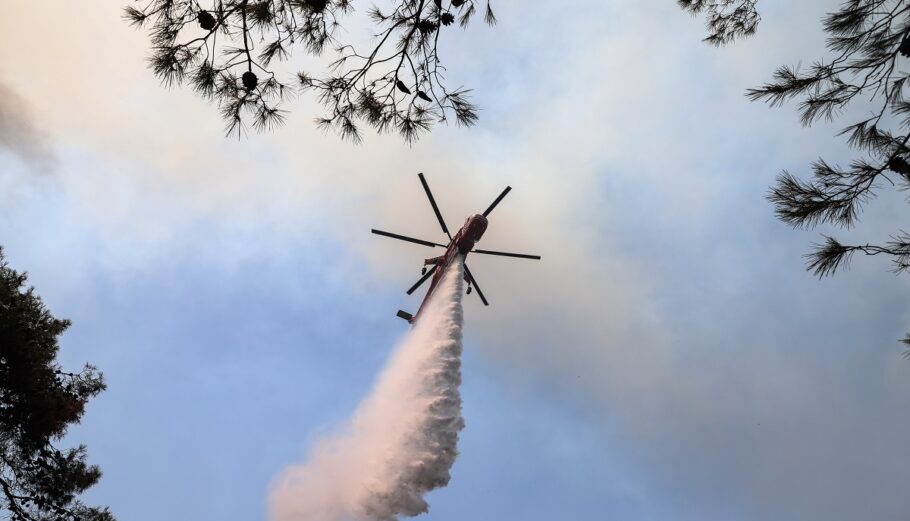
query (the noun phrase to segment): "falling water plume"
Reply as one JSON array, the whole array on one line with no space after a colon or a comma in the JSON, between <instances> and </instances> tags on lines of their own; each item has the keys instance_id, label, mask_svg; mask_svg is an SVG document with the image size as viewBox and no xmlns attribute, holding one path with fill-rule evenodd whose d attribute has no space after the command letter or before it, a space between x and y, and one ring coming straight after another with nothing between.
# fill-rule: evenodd
<instances>
[{"instance_id":1,"label":"falling water plume","mask_svg":"<svg viewBox=\"0 0 910 521\"><path fill-rule=\"evenodd\" d=\"M277 477L270 493L269 505L272 521L391 521L427 512L428 505L424 497L429 491L447 485L457 452L458 435L463 426L459 388L461 380L463 262L460 258L450 266L415 325L398 346L370 394L360 405L344 430L315 444L306 463L288 467Z\"/></svg>"}]
</instances>

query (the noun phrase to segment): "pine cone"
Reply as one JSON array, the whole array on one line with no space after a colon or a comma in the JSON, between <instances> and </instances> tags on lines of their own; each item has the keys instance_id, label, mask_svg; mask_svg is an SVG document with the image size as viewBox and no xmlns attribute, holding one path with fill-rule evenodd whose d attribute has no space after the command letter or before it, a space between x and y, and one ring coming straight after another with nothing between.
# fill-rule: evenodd
<instances>
[{"instance_id":1,"label":"pine cone","mask_svg":"<svg viewBox=\"0 0 910 521\"><path fill-rule=\"evenodd\" d=\"M207 11L203 10L197 14L197 20L201 28L207 31L210 31L214 29L216 25L216 20L214 16Z\"/></svg>"},{"instance_id":2,"label":"pine cone","mask_svg":"<svg viewBox=\"0 0 910 521\"><path fill-rule=\"evenodd\" d=\"M910 164L904 159L898 156L894 156L888 161L887 167L891 170L897 173L901 174L905 176L910 175Z\"/></svg>"},{"instance_id":3,"label":"pine cone","mask_svg":"<svg viewBox=\"0 0 910 521\"><path fill-rule=\"evenodd\" d=\"M314 12L319 13L323 12L327 6L328 0L304 0L304 2L308 8Z\"/></svg>"},{"instance_id":4,"label":"pine cone","mask_svg":"<svg viewBox=\"0 0 910 521\"><path fill-rule=\"evenodd\" d=\"M452 0L452 6L457 7L459 7L464 4L464 0Z\"/></svg>"},{"instance_id":5,"label":"pine cone","mask_svg":"<svg viewBox=\"0 0 910 521\"><path fill-rule=\"evenodd\" d=\"M411 92L401 80L396 81L396 87L402 92L406 94L411 94Z\"/></svg>"},{"instance_id":6,"label":"pine cone","mask_svg":"<svg viewBox=\"0 0 910 521\"><path fill-rule=\"evenodd\" d=\"M245 88L250 91L256 88L258 84L258 78L254 72L250 71L246 71L242 76L242 82Z\"/></svg>"},{"instance_id":7,"label":"pine cone","mask_svg":"<svg viewBox=\"0 0 910 521\"><path fill-rule=\"evenodd\" d=\"M440 17L440 21L443 25L447 26L452 24L454 21L454 17L452 14L448 13L443 13Z\"/></svg>"},{"instance_id":8,"label":"pine cone","mask_svg":"<svg viewBox=\"0 0 910 521\"><path fill-rule=\"evenodd\" d=\"M430 33L436 30L437 26L436 24L428 20L422 20L417 23L417 27L421 32L425 34Z\"/></svg>"},{"instance_id":9,"label":"pine cone","mask_svg":"<svg viewBox=\"0 0 910 521\"><path fill-rule=\"evenodd\" d=\"M428 102L432 102L432 100L424 91L420 90L418 90L417 95L419 98L424 100Z\"/></svg>"}]
</instances>

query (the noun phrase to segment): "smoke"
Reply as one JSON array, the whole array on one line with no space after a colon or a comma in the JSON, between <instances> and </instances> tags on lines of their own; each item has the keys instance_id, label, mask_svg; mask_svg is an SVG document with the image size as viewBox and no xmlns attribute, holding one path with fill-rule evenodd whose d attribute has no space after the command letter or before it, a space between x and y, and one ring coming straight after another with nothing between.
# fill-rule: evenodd
<instances>
[{"instance_id":1,"label":"smoke","mask_svg":"<svg viewBox=\"0 0 910 521\"><path fill-rule=\"evenodd\" d=\"M17 155L21 159L38 168L39 172L48 170L51 164L51 153L45 137L36 127L23 99L16 92L0 82L0 151L7 150Z\"/></svg>"},{"instance_id":2,"label":"smoke","mask_svg":"<svg viewBox=\"0 0 910 521\"><path fill-rule=\"evenodd\" d=\"M449 269L417 323L397 348L368 398L363 401L343 432L318 442L313 448L307 463L286 468L275 480L269 498L271 517L274 521L393 521L402 516L413 516L429 511L424 496L429 491L446 485L450 478L449 472L457 455L458 432L463 428L459 387L461 381L462 295L463 267L460 257Z\"/></svg>"}]
</instances>

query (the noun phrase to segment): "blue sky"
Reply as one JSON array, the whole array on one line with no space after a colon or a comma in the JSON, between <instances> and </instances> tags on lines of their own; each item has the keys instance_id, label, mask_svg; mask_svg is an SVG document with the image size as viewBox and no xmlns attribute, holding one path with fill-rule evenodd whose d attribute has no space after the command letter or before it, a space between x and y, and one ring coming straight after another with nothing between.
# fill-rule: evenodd
<instances>
[{"instance_id":1,"label":"blue sky","mask_svg":"<svg viewBox=\"0 0 910 521\"><path fill-rule=\"evenodd\" d=\"M109 505L120 520L187 519L265 520L268 485L282 467L303 460L312 441L344 422L366 394L404 328L394 310L416 308L418 301L404 295L426 250L369 235L371 226L432 239L439 236L415 174L424 171L450 224L484 207L507 183L515 188L492 219L482 247L542 253L541 263L477 257L470 265L493 305L485 310L471 297L466 304L463 435L450 486L431 494L429 520L552 520L904 519L907 510L910 368L896 340L910 329L907 283L880 260L857 258L849 271L820 282L805 272L801 256L825 230L794 231L775 220L763 194L781 168L803 173L817 155L847 161L834 127L801 128L792 107L772 111L744 100L743 91L767 79L776 65L817 58L824 48L818 18L835 4L817 1L761 3L764 20L757 36L720 50L702 44L702 21L685 16L671 1L606 2L497 4L497 28L474 27L449 45L450 75L474 90L482 118L475 129L442 128L410 148L393 136L369 136L357 147L315 130L310 120L320 109L306 95L292 102L288 126L238 142L223 139L217 111L185 90L164 90L144 67L147 41L119 20L120 2L53 2L12 5L0 22L0 83L14 93L32 136L29 155L0 147L0 241L12 266L26 271L54 314L74 321L62 340L61 360L70 368L89 360L103 370L110 386L70 435L106 473L87 500ZM905 226L906 194L885 194L868 207L860 226L839 236L877 242Z\"/></svg>"}]
</instances>

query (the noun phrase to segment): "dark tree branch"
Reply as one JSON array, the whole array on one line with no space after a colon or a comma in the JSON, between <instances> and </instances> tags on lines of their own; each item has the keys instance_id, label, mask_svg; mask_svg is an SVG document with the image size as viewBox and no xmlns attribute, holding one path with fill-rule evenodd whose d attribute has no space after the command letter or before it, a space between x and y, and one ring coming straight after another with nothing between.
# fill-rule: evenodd
<instances>
[{"instance_id":1,"label":"dark tree branch","mask_svg":"<svg viewBox=\"0 0 910 521\"><path fill-rule=\"evenodd\" d=\"M827 45L834 56L830 61L818 61L803 72L797 67L781 67L775 72L773 81L747 92L748 98L778 106L792 99L800 99L799 108L803 124L809 125L821 118L833 121L850 103L861 102L872 105L871 115L844 128L840 134L847 136L847 144L861 153L847 168L832 166L821 158L812 164L812 181L804 181L784 171L768 196L781 220L795 227L811 227L824 223L850 227L856 224L862 206L873 198L882 181L893 187L910 189L910 147L910 104L904 98L910 75L906 70L906 58L910 56L910 6L906 0L847 0L838 11L829 14L823 19L825 31L829 34ZM829 275L848 262L851 255L858 251L868 255L886 254L894 257L897 271L906 271L906 234L900 232L887 245L843 246L830 237L809 256L809 269L820 276Z\"/></svg>"},{"instance_id":2,"label":"dark tree branch","mask_svg":"<svg viewBox=\"0 0 910 521\"><path fill-rule=\"evenodd\" d=\"M822 277L833 274L840 268L848 266L854 253L860 252L868 256L882 255L892 257L892 262L896 273L910 270L910 235L903 231L892 237L890 241L883 245L843 245L832 237L826 235L824 244L815 244L815 250L806 255L809 268L817 276Z\"/></svg>"},{"instance_id":3,"label":"dark tree branch","mask_svg":"<svg viewBox=\"0 0 910 521\"><path fill-rule=\"evenodd\" d=\"M678 4L686 11L694 15L704 13L706 17L706 29L709 35L703 40L717 47L731 42L738 38L754 34L761 20L756 6L757 0L677 0Z\"/></svg>"},{"instance_id":4,"label":"dark tree branch","mask_svg":"<svg viewBox=\"0 0 910 521\"><path fill-rule=\"evenodd\" d=\"M35 518L30 515L20 504L21 501L26 500L30 501L34 499L30 497L17 495L12 491L12 485L1 477L0 478L0 487L2 487L8 509L12 512L13 515L28 521L35 521Z\"/></svg>"},{"instance_id":5,"label":"dark tree branch","mask_svg":"<svg viewBox=\"0 0 910 521\"><path fill-rule=\"evenodd\" d=\"M69 425L78 422L84 412L86 402L105 388L103 378L93 366L87 364L79 374L63 371L55 361L58 348L57 338L69 325L69 321L55 319L31 289L25 289L26 277L7 267L0 250L0 374L0 510L16 521L113 521L108 509L86 507L76 497L99 480L101 473L99 469L86 463L86 452L83 446L63 451L54 447L53 443L63 438Z\"/></svg>"},{"instance_id":6,"label":"dark tree branch","mask_svg":"<svg viewBox=\"0 0 910 521\"><path fill-rule=\"evenodd\" d=\"M845 0L838 9L822 18L831 58L817 61L808 67L782 66L775 71L770 82L746 92L747 98L777 107L797 99L801 122L807 127L821 119L833 122L851 105L869 105L869 115L850 124L839 133L858 154L846 167L833 165L820 158L811 165L812 177L806 181L784 170L768 195L779 219L794 227L813 227L820 224L831 224L846 228L854 226L858 221L863 205L871 201L882 187L910 190L910 102L904 100L910 74L907 70L907 60L910 56L910 0ZM809 270L819 277L830 275L847 266L855 253L890 257L896 273L910 271L910 236L901 230L885 244L844 245L829 235L806 256ZM718 45L752 33L760 19L755 9L755 0L677 0L684 9L694 14L705 12L708 18L709 42ZM903 341L910 345L910 334Z\"/></svg>"},{"instance_id":7,"label":"dark tree branch","mask_svg":"<svg viewBox=\"0 0 910 521\"><path fill-rule=\"evenodd\" d=\"M325 74L298 73L300 90L313 90L328 112L316 122L354 141L360 141L360 124L365 123L382 132L394 129L410 144L436 123L454 117L456 124L471 125L477 120L476 109L467 99L468 90L446 88L439 50L440 34L457 20L464 26L469 22L478 0L397 0L387 14L375 7L366 12L377 29L376 43L369 52L359 52L354 46L337 41L334 34L342 16L352 11L350 0L136 0L139 5L126 7L123 17L136 26L149 28L154 51L149 65L166 86L180 85L187 81L202 96L217 102L230 134L240 134L250 116L256 129L268 129L285 121L285 111L279 108L289 86L269 68L274 60L288 60L296 44L302 44L308 54L319 55L330 45L337 56ZM487 1L484 18L491 26L497 20ZM263 45L254 56L254 34ZM260 82L260 73L268 78Z\"/></svg>"}]
</instances>

